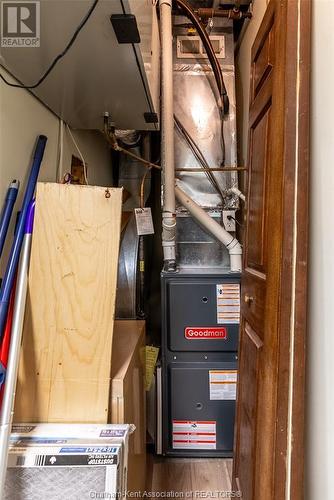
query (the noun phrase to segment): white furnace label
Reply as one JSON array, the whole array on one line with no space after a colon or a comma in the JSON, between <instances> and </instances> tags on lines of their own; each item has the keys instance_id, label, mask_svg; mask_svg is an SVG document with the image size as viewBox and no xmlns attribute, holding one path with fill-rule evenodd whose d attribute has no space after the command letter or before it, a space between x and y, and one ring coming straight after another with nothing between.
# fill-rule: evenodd
<instances>
[{"instance_id":1,"label":"white furnace label","mask_svg":"<svg viewBox=\"0 0 334 500\"><path fill-rule=\"evenodd\" d=\"M148 207L144 208L136 208L134 209L136 221L137 231L138 236L145 235L154 234L154 229L151 211L151 207Z\"/></svg>"},{"instance_id":2,"label":"white furnace label","mask_svg":"<svg viewBox=\"0 0 334 500\"><path fill-rule=\"evenodd\" d=\"M228 283L224 284L220 284L216 285L217 305L217 324L238 324L240 321L240 285L233 283Z\"/></svg>"},{"instance_id":3,"label":"white furnace label","mask_svg":"<svg viewBox=\"0 0 334 500\"><path fill-rule=\"evenodd\" d=\"M209 370L209 382L210 400L236 400L237 374L237 370Z\"/></svg>"},{"instance_id":4,"label":"white furnace label","mask_svg":"<svg viewBox=\"0 0 334 500\"><path fill-rule=\"evenodd\" d=\"M173 420L173 449L195 449L199 450L210 449L216 449L216 421L199 421Z\"/></svg>"}]
</instances>

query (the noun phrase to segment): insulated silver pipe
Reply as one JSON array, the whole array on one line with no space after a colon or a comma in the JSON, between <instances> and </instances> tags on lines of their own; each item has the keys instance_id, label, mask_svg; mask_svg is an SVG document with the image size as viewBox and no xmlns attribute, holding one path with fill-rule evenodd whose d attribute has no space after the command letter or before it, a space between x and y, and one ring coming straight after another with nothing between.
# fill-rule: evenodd
<instances>
[{"instance_id":1,"label":"insulated silver pipe","mask_svg":"<svg viewBox=\"0 0 334 500\"><path fill-rule=\"evenodd\" d=\"M205 229L206 229L222 243L224 244L228 251L230 256L230 266L232 272L240 272L242 269L242 247L236 238L235 238L219 224L201 207L190 198L179 186L175 186L175 193L178 200Z\"/></svg>"},{"instance_id":2,"label":"insulated silver pipe","mask_svg":"<svg viewBox=\"0 0 334 500\"><path fill-rule=\"evenodd\" d=\"M11 335L3 398L0 416L0 498L3 498L7 467L9 441L14 407L16 385L20 353L24 317L28 282L28 273L32 234L26 233L24 239L22 248L16 288Z\"/></svg>"},{"instance_id":3,"label":"insulated silver pipe","mask_svg":"<svg viewBox=\"0 0 334 500\"><path fill-rule=\"evenodd\" d=\"M162 133L161 140L161 158L163 181L163 203L162 226L162 241L165 265L170 268L175 268L176 253L175 249L176 229L176 219L175 194L174 189L175 181L174 158L174 129L173 106L173 48L172 25L172 0L159 0L160 15L161 35L161 67L162 72L161 87L162 101L161 124Z\"/></svg>"}]
</instances>

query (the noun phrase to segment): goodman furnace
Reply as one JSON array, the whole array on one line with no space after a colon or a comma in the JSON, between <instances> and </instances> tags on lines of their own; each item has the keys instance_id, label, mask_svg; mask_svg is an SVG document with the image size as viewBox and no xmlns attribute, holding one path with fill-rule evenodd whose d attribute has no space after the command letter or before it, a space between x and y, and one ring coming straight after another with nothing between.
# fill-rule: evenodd
<instances>
[{"instance_id":1,"label":"goodman furnace","mask_svg":"<svg viewBox=\"0 0 334 500\"><path fill-rule=\"evenodd\" d=\"M235 273L222 273L214 269L197 269L193 273L191 269L181 269L176 273L162 273L162 373L161 452L167 456L232 457L237 377L237 359L240 313L240 275Z\"/></svg>"}]
</instances>

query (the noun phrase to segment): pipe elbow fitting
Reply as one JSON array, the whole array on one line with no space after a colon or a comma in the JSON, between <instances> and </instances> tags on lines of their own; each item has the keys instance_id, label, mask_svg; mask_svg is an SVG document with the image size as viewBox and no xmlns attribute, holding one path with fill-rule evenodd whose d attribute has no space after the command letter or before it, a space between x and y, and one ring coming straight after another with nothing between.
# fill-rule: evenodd
<instances>
[{"instance_id":1,"label":"pipe elbow fitting","mask_svg":"<svg viewBox=\"0 0 334 500\"><path fill-rule=\"evenodd\" d=\"M235 238L231 239L233 240L225 247L228 249L230 255L242 255L242 247L238 240Z\"/></svg>"}]
</instances>

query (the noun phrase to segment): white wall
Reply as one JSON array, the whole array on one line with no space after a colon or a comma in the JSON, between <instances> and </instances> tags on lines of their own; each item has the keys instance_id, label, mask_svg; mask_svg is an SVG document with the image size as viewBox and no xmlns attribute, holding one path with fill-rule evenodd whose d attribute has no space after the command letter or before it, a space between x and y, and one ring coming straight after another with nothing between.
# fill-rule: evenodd
<instances>
[{"instance_id":1,"label":"white wall","mask_svg":"<svg viewBox=\"0 0 334 500\"><path fill-rule=\"evenodd\" d=\"M334 498L334 328L333 324L334 304L334 252L333 217L334 181L334 127L333 123L334 113L334 66L333 62L334 48L334 0L314 0L313 5L312 24L312 97L311 120L311 193L310 257L309 310L307 384L307 458L305 479L306 483L305 500L329 500Z\"/></svg>"},{"instance_id":2,"label":"white wall","mask_svg":"<svg viewBox=\"0 0 334 500\"><path fill-rule=\"evenodd\" d=\"M61 178L63 172L70 171L72 154L79 156L67 131L64 132L64 152L62 166L58 166L59 126L59 119L27 91L6 86L1 80L0 87L0 210L1 210L7 188L10 183L14 178L20 180L21 184L20 195L16 204L16 211L20 206L26 180L30 168L32 155L37 135L42 134L47 136L48 140L39 180L44 181L56 181L57 170ZM109 147L99 132L89 131L74 131L73 134L88 165L88 178L90 184L111 186L112 182L112 173ZM3 270L3 264L6 260L10 237L8 242L5 253L1 261ZM9 75L5 76L10 79Z\"/></svg>"}]
</instances>

